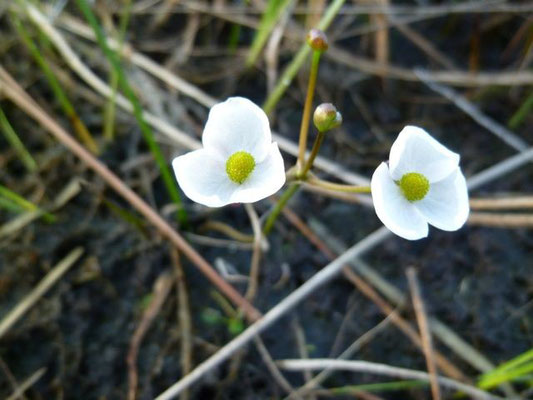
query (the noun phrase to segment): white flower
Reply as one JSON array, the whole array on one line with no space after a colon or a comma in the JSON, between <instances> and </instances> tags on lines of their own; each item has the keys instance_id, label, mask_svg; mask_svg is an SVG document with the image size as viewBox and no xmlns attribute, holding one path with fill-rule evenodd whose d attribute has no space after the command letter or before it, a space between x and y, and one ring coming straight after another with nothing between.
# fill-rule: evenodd
<instances>
[{"instance_id":1,"label":"white flower","mask_svg":"<svg viewBox=\"0 0 533 400\"><path fill-rule=\"evenodd\" d=\"M268 118L262 109L249 100L241 97L233 97L212 107L202 137L203 148L175 158L172 164L179 184L187 197L196 202L211 207L219 207L232 203L249 203L258 201L277 192L285 182L284 163L277 144L272 142Z\"/></svg>"},{"instance_id":2,"label":"white flower","mask_svg":"<svg viewBox=\"0 0 533 400\"><path fill-rule=\"evenodd\" d=\"M455 231L462 227L468 218L469 210L468 193L465 179L459 167L459 155L449 150L420 128L407 125L400 133L390 150L389 163L383 162L372 175L371 190L376 214L386 227L397 235L409 240L421 239L428 235L428 223L442 230Z\"/></svg>"}]
</instances>

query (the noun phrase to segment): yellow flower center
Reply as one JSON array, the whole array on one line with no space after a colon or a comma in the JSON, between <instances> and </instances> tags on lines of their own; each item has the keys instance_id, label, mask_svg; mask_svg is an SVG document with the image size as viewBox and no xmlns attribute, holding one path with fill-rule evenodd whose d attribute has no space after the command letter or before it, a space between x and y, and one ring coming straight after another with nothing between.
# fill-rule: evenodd
<instances>
[{"instance_id":1,"label":"yellow flower center","mask_svg":"<svg viewBox=\"0 0 533 400\"><path fill-rule=\"evenodd\" d=\"M405 197L408 201L413 202L421 200L426 196L430 188L430 184L427 178L423 175L419 173L414 172L410 172L403 175L401 179L397 183Z\"/></svg>"},{"instance_id":2,"label":"yellow flower center","mask_svg":"<svg viewBox=\"0 0 533 400\"><path fill-rule=\"evenodd\" d=\"M246 180L255 168L255 161L253 157L250 153L243 151L239 151L232 154L228 159L226 163L226 171L228 176L232 181L236 183L241 184Z\"/></svg>"}]
</instances>

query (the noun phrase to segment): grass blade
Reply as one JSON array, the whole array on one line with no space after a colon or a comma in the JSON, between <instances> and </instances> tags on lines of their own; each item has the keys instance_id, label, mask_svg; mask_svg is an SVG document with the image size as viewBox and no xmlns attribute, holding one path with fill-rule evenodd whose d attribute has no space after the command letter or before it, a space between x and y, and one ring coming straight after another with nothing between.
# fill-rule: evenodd
<instances>
[{"instance_id":1,"label":"grass blade","mask_svg":"<svg viewBox=\"0 0 533 400\"><path fill-rule=\"evenodd\" d=\"M154 138L153 132L144 119L142 108L122 69L120 62L116 54L108 45L104 33L86 0L76 0L76 3L84 16L92 28L97 38L98 43L112 67L117 74L120 87L128 98L133 106L133 111L141 129L144 138L159 168L168 193L173 202L178 206L178 222L183 226L187 224L187 215L185 210L182 205L181 197L167 163L163 156L159 147Z\"/></svg>"},{"instance_id":2,"label":"grass blade","mask_svg":"<svg viewBox=\"0 0 533 400\"><path fill-rule=\"evenodd\" d=\"M22 163L23 163L27 170L31 172L37 170L37 164L16 133L0 106L0 126L3 133L6 139L18 155Z\"/></svg>"},{"instance_id":3,"label":"grass blade","mask_svg":"<svg viewBox=\"0 0 533 400\"><path fill-rule=\"evenodd\" d=\"M42 211L38 206L27 200L23 197L12 191L6 187L0 184L0 205L10 210L19 212L24 211ZM42 218L47 222L51 223L55 221L55 216L52 214L44 212Z\"/></svg>"},{"instance_id":4,"label":"grass blade","mask_svg":"<svg viewBox=\"0 0 533 400\"><path fill-rule=\"evenodd\" d=\"M78 135L79 138L90 151L95 154L99 154L99 148L89 131L78 115L61 86L59 82L45 58L41 53L37 45L36 45L16 14L12 13L13 21L19 35L35 60L43 72L54 94Z\"/></svg>"},{"instance_id":5,"label":"grass blade","mask_svg":"<svg viewBox=\"0 0 533 400\"><path fill-rule=\"evenodd\" d=\"M115 102L118 86L118 75L113 68L110 75L110 86L112 89L112 94L108 102L105 107L104 114L104 136L107 141L112 141L114 136L115 116L116 102ZM124 40L129 20L131 8L131 0L127 0L124 5L125 11L121 13L117 37L118 47L117 52L120 54L122 50Z\"/></svg>"},{"instance_id":6,"label":"grass blade","mask_svg":"<svg viewBox=\"0 0 533 400\"><path fill-rule=\"evenodd\" d=\"M273 29L283 13L295 0L269 0L267 7L262 16L262 18L249 52L246 62L246 67L250 67L254 65L264 45Z\"/></svg>"}]
</instances>

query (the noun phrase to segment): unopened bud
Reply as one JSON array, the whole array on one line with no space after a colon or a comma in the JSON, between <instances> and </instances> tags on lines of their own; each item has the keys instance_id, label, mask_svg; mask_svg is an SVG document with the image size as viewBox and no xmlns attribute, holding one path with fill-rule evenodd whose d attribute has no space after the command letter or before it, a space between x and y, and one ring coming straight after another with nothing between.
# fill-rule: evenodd
<instances>
[{"instance_id":1,"label":"unopened bud","mask_svg":"<svg viewBox=\"0 0 533 400\"><path fill-rule=\"evenodd\" d=\"M336 107L330 103L323 103L316 108L313 115L313 121L316 128L321 132L325 132L335 128L342 124L342 117L341 113L337 111Z\"/></svg>"},{"instance_id":2,"label":"unopened bud","mask_svg":"<svg viewBox=\"0 0 533 400\"><path fill-rule=\"evenodd\" d=\"M327 37L325 33L319 29L313 28L308 32L306 39L308 44L313 50L323 52L327 50L329 46Z\"/></svg>"}]
</instances>

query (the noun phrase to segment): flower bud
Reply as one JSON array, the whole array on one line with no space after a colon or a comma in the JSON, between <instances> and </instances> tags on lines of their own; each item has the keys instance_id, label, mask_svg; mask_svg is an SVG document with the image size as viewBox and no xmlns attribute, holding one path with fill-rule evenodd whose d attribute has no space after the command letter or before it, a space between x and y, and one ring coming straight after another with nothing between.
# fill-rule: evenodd
<instances>
[{"instance_id":1,"label":"flower bud","mask_svg":"<svg viewBox=\"0 0 533 400\"><path fill-rule=\"evenodd\" d=\"M342 115L339 113L334 105L330 103L323 103L316 108L313 115L313 121L316 128L321 132L325 132L337 127L341 125L342 121Z\"/></svg>"},{"instance_id":2,"label":"flower bud","mask_svg":"<svg viewBox=\"0 0 533 400\"><path fill-rule=\"evenodd\" d=\"M313 50L323 52L327 50L329 46L327 37L325 33L319 29L313 28L308 32L306 39L308 44Z\"/></svg>"}]
</instances>

